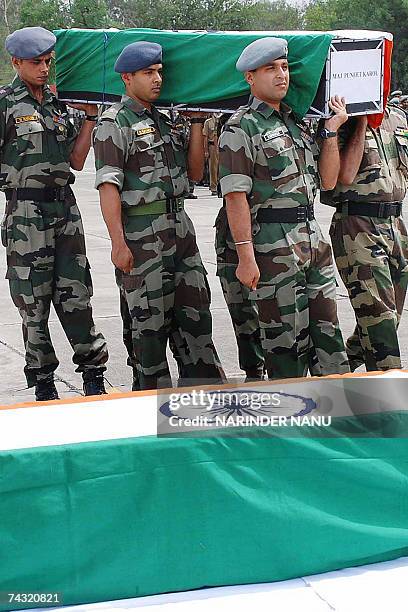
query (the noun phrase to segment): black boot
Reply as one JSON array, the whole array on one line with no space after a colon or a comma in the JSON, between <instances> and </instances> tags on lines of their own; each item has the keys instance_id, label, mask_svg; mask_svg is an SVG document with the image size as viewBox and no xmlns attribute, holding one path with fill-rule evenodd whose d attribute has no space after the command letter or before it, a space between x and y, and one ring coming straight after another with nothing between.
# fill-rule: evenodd
<instances>
[{"instance_id":1,"label":"black boot","mask_svg":"<svg viewBox=\"0 0 408 612\"><path fill-rule=\"evenodd\" d=\"M97 370L90 370L83 373L83 389L85 396L89 396L100 395L106 394L104 383L103 371Z\"/></svg>"},{"instance_id":2,"label":"black boot","mask_svg":"<svg viewBox=\"0 0 408 612\"><path fill-rule=\"evenodd\" d=\"M35 387L35 393L36 401L46 401L60 399L52 376L41 381L39 381Z\"/></svg>"},{"instance_id":3,"label":"black boot","mask_svg":"<svg viewBox=\"0 0 408 612\"><path fill-rule=\"evenodd\" d=\"M264 365L246 369L246 375L245 382L254 382L261 381L265 380L265 372Z\"/></svg>"}]
</instances>

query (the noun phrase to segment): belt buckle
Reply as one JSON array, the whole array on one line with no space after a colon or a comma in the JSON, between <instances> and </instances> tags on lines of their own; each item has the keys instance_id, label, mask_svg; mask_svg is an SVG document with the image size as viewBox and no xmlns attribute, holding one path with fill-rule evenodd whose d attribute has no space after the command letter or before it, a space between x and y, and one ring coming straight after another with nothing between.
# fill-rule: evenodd
<instances>
[{"instance_id":1,"label":"belt buckle","mask_svg":"<svg viewBox=\"0 0 408 612\"><path fill-rule=\"evenodd\" d=\"M378 217L381 218L387 218L388 215L389 217L388 210L388 203L382 202L380 202L378 208Z\"/></svg>"},{"instance_id":2,"label":"belt buckle","mask_svg":"<svg viewBox=\"0 0 408 612\"><path fill-rule=\"evenodd\" d=\"M307 207L307 216L308 220L312 220L314 217L314 207L315 206L311 205Z\"/></svg>"},{"instance_id":3,"label":"belt buckle","mask_svg":"<svg viewBox=\"0 0 408 612\"><path fill-rule=\"evenodd\" d=\"M169 214L172 214L178 211L174 210L176 209L176 200L174 197L170 197L166 199L166 208Z\"/></svg>"},{"instance_id":4,"label":"belt buckle","mask_svg":"<svg viewBox=\"0 0 408 612\"><path fill-rule=\"evenodd\" d=\"M305 221L307 218L307 209L304 207L297 207L296 212L297 210L297 222L299 223Z\"/></svg>"}]
</instances>

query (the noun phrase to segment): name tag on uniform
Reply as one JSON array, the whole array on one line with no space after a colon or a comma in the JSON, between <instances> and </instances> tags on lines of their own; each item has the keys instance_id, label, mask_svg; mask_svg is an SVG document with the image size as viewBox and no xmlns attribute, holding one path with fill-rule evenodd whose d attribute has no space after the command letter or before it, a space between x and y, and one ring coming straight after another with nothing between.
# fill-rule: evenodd
<instances>
[{"instance_id":1,"label":"name tag on uniform","mask_svg":"<svg viewBox=\"0 0 408 612\"><path fill-rule=\"evenodd\" d=\"M397 127L395 131L395 135L398 136L408 137L408 129L406 128L401 127Z\"/></svg>"},{"instance_id":2,"label":"name tag on uniform","mask_svg":"<svg viewBox=\"0 0 408 612\"><path fill-rule=\"evenodd\" d=\"M19 124L27 122L35 121L39 121L39 116L37 115L29 115L25 116L15 117L15 124Z\"/></svg>"},{"instance_id":3,"label":"name tag on uniform","mask_svg":"<svg viewBox=\"0 0 408 612\"><path fill-rule=\"evenodd\" d=\"M284 136L285 132L282 127L277 129L267 131L266 133L262 134L262 139L264 142L268 142L273 139L279 137Z\"/></svg>"},{"instance_id":4,"label":"name tag on uniform","mask_svg":"<svg viewBox=\"0 0 408 612\"><path fill-rule=\"evenodd\" d=\"M141 128L136 130L136 134L137 136L141 136L154 133L155 132L155 128L153 127L144 127L146 128Z\"/></svg>"}]
</instances>

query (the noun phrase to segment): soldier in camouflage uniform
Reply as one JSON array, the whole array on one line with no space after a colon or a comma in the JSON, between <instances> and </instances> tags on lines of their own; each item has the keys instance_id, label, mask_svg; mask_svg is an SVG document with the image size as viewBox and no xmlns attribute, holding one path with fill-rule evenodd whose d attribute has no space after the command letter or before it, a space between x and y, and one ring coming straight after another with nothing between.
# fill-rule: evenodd
<instances>
[{"instance_id":1,"label":"soldier in camouflage uniform","mask_svg":"<svg viewBox=\"0 0 408 612\"><path fill-rule=\"evenodd\" d=\"M96 186L99 190L102 210L112 241L112 260L116 268L119 285L124 292L132 321L133 344L140 387L146 389L171 385L166 353L167 340L172 336L183 364L183 371L190 382L204 380L221 382L224 377L211 337L212 327L206 273L199 254L191 221L183 209L183 200L188 192L187 168L192 179L200 178L204 157L202 145L202 118L193 118L187 162L183 139L165 114L159 112L151 103L159 97L161 85L162 52L160 45L141 41L127 46L116 61L115 70L121 74L126 87L126 96L102 115L95 131L94 140L96 171Z\"/></svg>"},{"instance_id":2,"label":"soldier in camouflage uniform","mask_svg":"<svg viewBox=\"0 0 408 612\"><path fill-rule=\"evenodd\" d=\"M310 368L314 374L344 373L349 369L337 317L335 281L331 250L314 218L313 205L318 185L317 148L305 124L295 118L290 108L281 101L286 94L289 82L286 40L267 38L253 42L242 52L236 68L244 72L252 94L249 104L239 109L227 123L220 139L220 183L226 202L228 219L226 263L235 273L242 286L249 290L247 296L257 304L265 363L269 378L279 378L305 376ZM323 187L336 184L339 167L338 144L331 139L324 139L319 159L319 172ZM328 132L335 131L347 118L343 101L336 99L330 102L336 115L325 123Z\"/></svg>"},{"instance_id":3,"label":"soldier in camouflage uniform","mask_svg":"<svg viewBox=\"0 0 408 612\"><path fill-rule=\"evenodd\" d=\"M29 387L35 386L36 400L58 399L53 374L59 364L51 342L48 325L50 306L52 302L74 352L73 360L84 379L84 391L86 395L105 393L103 375L108 355L104 337L95 330L90 302L92 286L81 218L70 184L75 180L69 166L78 170L82 168L89 150L94 117L89 117L78 136L68 118L67 107L56 99L46 84L56 36L42 28L25 28L11 34L6 41L6 49L12 56L13 65L18 75L0 94L0 140L2 185L7 199L6 210L2 225L2 240L7 252L7 277L9 281L11 296L23 320L23 335L26 353L25 373ZM96 114L96 108L85 104L81 108L90 114Z\"/></svg>"},{"instance_id":4,"label":"soldier in camouflage uniform","mask_svg":"<svg viewBox=\"0 0 408 612\"><path fill-rule=\"evenodd\" d=\"M408 244L407 231L401 215L402 201L406 195L408 171L408 133L406 117L401 109L389 107L379 128L373 129L367 126L367 117L350 118L339 133L339 144L341 151L341 167L337 186L332 192L321 192L321 202L336 206L330 232L336 262L343 281L347 288L356 317L357 325L346 346L352 371L365 363L366 370L384 370L401 367L400 352L397 331L403 308L408 280Z\"/></svg>"}]
</instances>

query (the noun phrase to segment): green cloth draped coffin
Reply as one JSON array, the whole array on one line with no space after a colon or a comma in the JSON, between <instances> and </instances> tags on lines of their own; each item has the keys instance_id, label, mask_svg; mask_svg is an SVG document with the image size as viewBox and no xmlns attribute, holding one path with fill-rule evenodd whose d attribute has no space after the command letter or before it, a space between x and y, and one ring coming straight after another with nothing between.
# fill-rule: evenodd
<instances>
[{"instance_id":1,"label":"green cloth draped coffin","mask_svg":"<svg viewBox=\"0 0 408 612\"><path fill-rule=\"evenodd\" d=\"M159 104L184 104L199 105L205 103L208 109L213 101L219 108L234 108L246 101L249 90L242 73L236 71L235 64L242 50L252 41L267 36L278 36L288 40L291 83L286 101L299 116L304 116L314 100L324 68L333 34L325 33L224 32L165 31L150 29L106 30L73 30L57 30L56 60L57 88L61 99L93 100L98 102L111 101L121 96L124 91L120 76L112 70L117 57L126 45L141 40L160 43L163 48L164 84Z\"/></svg>"}]
</instances>

